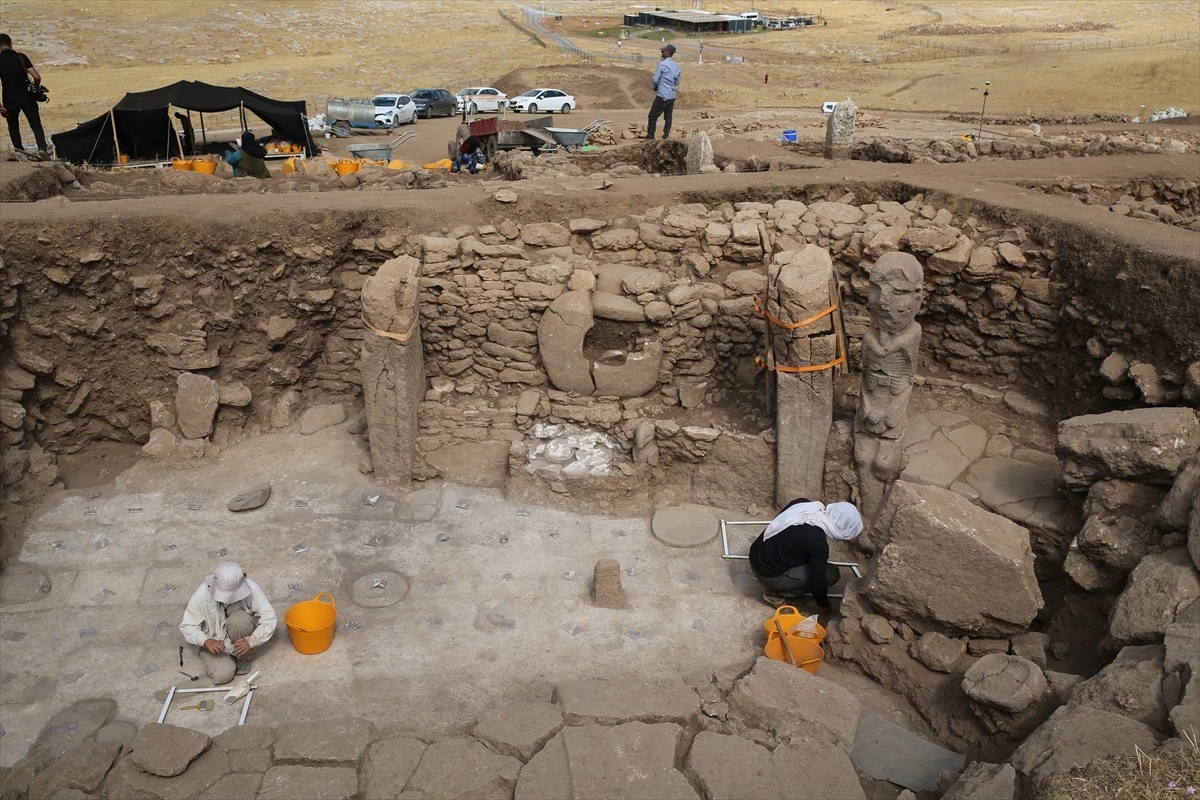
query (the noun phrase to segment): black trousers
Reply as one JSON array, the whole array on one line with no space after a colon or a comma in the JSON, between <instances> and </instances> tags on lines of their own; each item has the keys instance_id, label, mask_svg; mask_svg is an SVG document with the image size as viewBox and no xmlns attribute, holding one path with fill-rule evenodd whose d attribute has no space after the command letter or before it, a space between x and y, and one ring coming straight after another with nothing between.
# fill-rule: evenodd
<instances>
[{"instance_id":1,"label":"black trousers","mask_svg":"<svg viewBox=\"0 0 1200 800\"><path fill-rule=\"evenodd\" d=\"M10 138L15 149L19 152L24 152L21 139L19 113L24 113L32 131L39 150L45 151L47 147L44 131L41 121L37 102L26 93L19 95L3 95L3 105L7 112L7 121Z\"/></svg>"},{"instance_id":2,"label":"black trousers","mask_svg":"<svg viewBox=\"0 0 1200 800\"><path fill-rule=\"evenodd\" d=\"M671 130L674 98L668 100L656 95L649 113L647 127L647 138L651 139L655 138L655 133L659 116L663 117L664 122L663 139L667 139Z\"/></svg>"}]
</instances>

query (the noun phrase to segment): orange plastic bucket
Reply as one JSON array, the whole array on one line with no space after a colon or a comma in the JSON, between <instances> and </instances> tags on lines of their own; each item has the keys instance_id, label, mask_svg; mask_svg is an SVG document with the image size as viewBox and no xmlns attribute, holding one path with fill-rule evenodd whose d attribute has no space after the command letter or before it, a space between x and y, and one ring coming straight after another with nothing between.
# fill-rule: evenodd
<instances>
[{"instance_id":1,"label":"orange plastic bucket","mask_svg":"<svg viewBox=\"0 0 1200 800\"><path fill-rule=\"evenodd\" d=\"M218 166L215 161L207 160L195 160L192 167L195 172L207 175L215 175Z\"/></svg>"},{"instance_id":2,"label":"orange plastic bucket","mask_svg":"<svg viewBox=\"0 0 1200 800\"><path fill-rule=\"evenodd\" d=\"M806 619L806 615L800 613L796 607L788 605L779 607L771 618L764 622L763 627L768 634L777 633L776 621L778 621L783 630L796 638L800 638L819 644L823 641L826 635L826 629L818 623L815 637L792 633L793 629L802 621Z\"/></svg>"},{"instance_id":3,"label":"orange plastic bucket","mask_svg":"<svg viewBox=\"0 0 1200 800\"><path fill-rule=\"evenodd\" d=\"M173 169L183 171L193 171L194 163L190 160L176 158L172 160L172 165Z\"/></svg>"},{"instance_id":4,"label":"orange plastic bucket","mask_svg":"<svg viewBox=\"0 0 1200 800\"><path fill-rule=\"evenodd\" d=\"M321 653L330 647L333 640L337 616L334 598L327 593L319 593L311 600L300 602L290 608L285 614L284 621L288 629L294 647L300 654L313 655ZM325 597L329 602L322 602Z\"/></svg>"},{"instance_id":5,"label":"orange plastic bucket","mask_svg":"<svg viewBox=\"0 0 1200 800\"><path fill-rule=\"evenodd\" d=\"M332 166L339 176L343 176L348 174L355 173L361 168L362 162L357 160L349 159L341 159Z\"/></svg>"},{"instance_id":6,"label":"orange plastic bucket","mask_svg":"<svg viewBox=\"0 0 1200 800\"><path fill-rule=\"evenodd\" d=\"M813 675L817 675L820 664L824 656L823 648L812 639L786 634L786 640L797 666ZM764 655L771 659L785 662L789 661L783 640L777 631L773 631L768 634L768 639L764 649Z\"/></svg>"}]
</instances>

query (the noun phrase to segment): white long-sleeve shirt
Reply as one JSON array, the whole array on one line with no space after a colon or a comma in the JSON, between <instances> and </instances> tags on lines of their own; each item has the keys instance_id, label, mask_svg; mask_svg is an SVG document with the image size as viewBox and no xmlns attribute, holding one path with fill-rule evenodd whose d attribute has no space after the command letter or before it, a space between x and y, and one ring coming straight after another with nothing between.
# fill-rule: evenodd
<instances>
[{"instance_id":1,"label":"white long-sleeve shirt","mask_svg":"<svg viewBox=\"0 0 1200 800\"><path fill-rule=\"evenodd\" d=\"M179 628L185 639L193 645L200 646L209 638L225 641L227 654L234 654L233 643L227 635L225 626L226 616L225 606L216 601L206 581L200 585L189 601ZM260 646L270 639L277 627L277 616L258 583L247 578L246 583L251 590L250 595L233 605L241 607L257 619L258 624L247 640L252 649Z\"/></svg>"}]
</instances>

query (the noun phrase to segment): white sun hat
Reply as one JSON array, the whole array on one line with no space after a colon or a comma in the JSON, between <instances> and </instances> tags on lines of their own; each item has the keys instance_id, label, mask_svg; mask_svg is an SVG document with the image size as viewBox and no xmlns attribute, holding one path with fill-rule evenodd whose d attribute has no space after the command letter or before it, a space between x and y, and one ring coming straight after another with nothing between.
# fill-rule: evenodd
<instances>
[{"instance_id":1,"label":"white sun hat","mask_svg":"<svg viewBox=\"0 0 1200 800\"><path fill-rule=\"evenodd\" d=\"M251 589L246 582L244 570L236 562L224 562L219 564L208 583L216 601L223 604L229 604L243 599L251 594Z\"/></svg>"}]
</instances>

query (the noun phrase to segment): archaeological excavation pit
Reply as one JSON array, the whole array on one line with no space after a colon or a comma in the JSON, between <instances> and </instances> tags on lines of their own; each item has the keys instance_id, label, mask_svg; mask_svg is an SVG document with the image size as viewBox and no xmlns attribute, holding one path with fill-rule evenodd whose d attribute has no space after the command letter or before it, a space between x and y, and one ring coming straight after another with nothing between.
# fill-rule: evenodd
<instances>
[{"instance_id":1,"label":"archaeological excavation pit","mask_svg":"<svg viewBox=\"0 0 1200 800\"><path fill-rule=\"evenodd\" d=\"M784 781L792 755L828 763L823 796L895 797L905 785L931 798L973 760L964 779L1026 789L1073 757L1084 761L1180 740L1196 713L1195 631L1200 622L1195 454L1200 445L1200 278L1193 232L1151 220L996 181L985 188L862 164L851 181L835 170L671 179L582 191L514 181L512 203L460 188L315 198L168 198L6 208L2 247L4 487L0 767L65 742L54 712L88 701L76 717L151 724L177 674L178 619L189 593L220 560L235 559L262 585L278 611L328 591L340 611L333 648L317 657L296 654L282 625L258 663L264 674L250 714L297 764L324 763L295 742L303 723L353 717L337 730L362 746L339 762L366 769L396 747L416 752L407 786L438 796L472 792L415 764L474 759L502 796L554 793L553 769L585 780L580 748L617 752L635 742L661 796L716 797L728 763L754 763ZM861 581L845 572L817 679L779 662L759 662L769 610L745 560L724 558L717 533L674 548L650 531L656 510L699 507L714 521L768 520L793 497L857 501L869 516L867 532L830 556L861 567ZM171 720L215 736L237 719L183 712ZM146 790L145 775L119 761L105 791ZM206 765L209 789L232 771L211 763L241 751L218 738ZM262 507L233 513L229 500L265 482L273 487ZM730 527L730 553L743 555L761 526ZM600 572L622 602L597 603L591 583ZM911 770L880 755L904 747Z\"/></svg>"}]
</instances>

